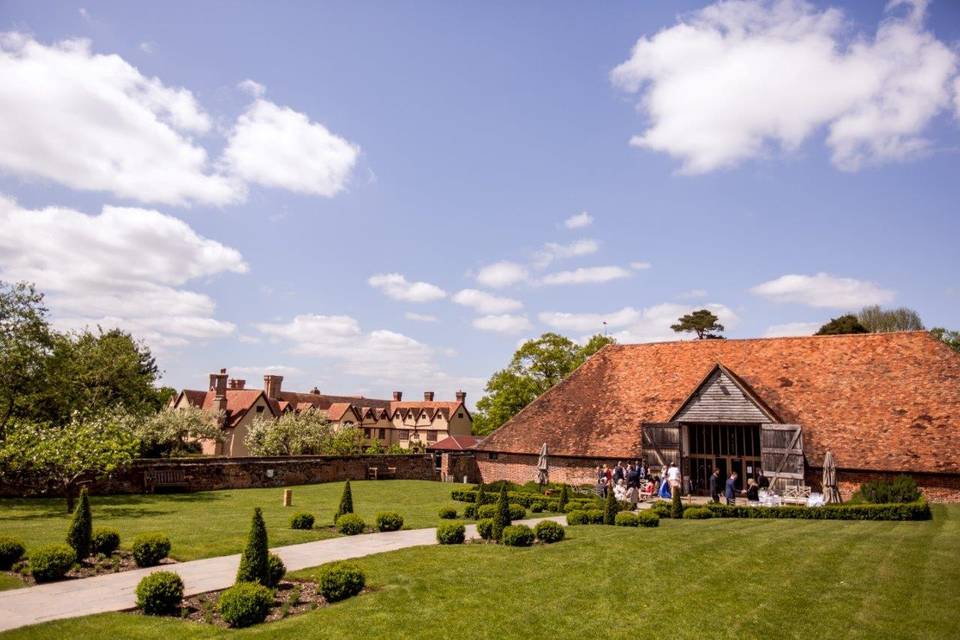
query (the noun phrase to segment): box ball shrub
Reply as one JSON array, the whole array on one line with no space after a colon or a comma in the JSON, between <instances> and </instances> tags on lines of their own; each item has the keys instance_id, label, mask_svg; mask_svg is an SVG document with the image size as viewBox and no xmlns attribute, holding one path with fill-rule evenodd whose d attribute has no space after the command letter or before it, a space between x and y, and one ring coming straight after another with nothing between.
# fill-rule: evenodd
<instances>
[{"instance_id":1,"label":"box ball shrub","mask_svg":"<svg viewBox=\"0 0 960 640\"><path fill-rule=\"evenodd\" d=\"M217 606L221 616L231 627L242 628L263 622L266 618L274 599L272 590L261 584L252 582L242 582L236 584L223 592L220 597Z\"/></svg>"},{"instance_id":2,"label":"box ball shrub","mask_svg":"<svg viewBox=\"0 0 960 640\"><path fill-rule=\"evenodd\" d=\"M637 516L639 526L646 527L658 527L660 519L659 515L651 510L641 511Z\"/></svg>"},{"instance_id":3,"label":"box ball shrub","mask_svg":"<svg viewBox=\"0 0 960 640\"><path fill-rule=\"evenodd\" d=\"M25 546L18 540L8 536L0 536L0 570L10 570L14 564L22 558L25 552Z\"/></svg>"},{"instance_id":4,"label":"box ball shrub","mask_svg":"<svg viewBox=\"0 0 960 640\"><path fill-rule=\"evenodd\" d=\"M565 537L565 529L560 523L549 520L544 520L536 524L534 531L537 539L544 543L548 544L562 541Z\"/></svg>"},{"instance_id":5,"label":"box ball shrub","mask_svg":"<svg viewBox=\"0 0 960 640\"><path fill-rule=\"evenodd\" d=\"M363 519L358 515L351 513L342 515L338 518L336 523L337 529L341 534L348 535L355 535L363 533L365 526Z\"/></svg>"},{"instance_id":6,"label":"box ball shrub","mask_svg":"<svg viewBox=\"0 0 960 640\"><path fill-rule=\"evenodd\" d=\"M490 518L479 519L476 525L478 533L483 540L491 540L493 536L493 519Z\"/></svg>"},{"instance_id":7,"label":"box ball shrub","mask_svg":"<svg viewBox=\"0 0 960 640\"><path fill-rule=\"evenodd\" d=\"M504 528L501 537L501 542L505 545L519 547L527 547L532 545L534 541L534 531L527 525L520 524L518 525L511 525Z\"/></svg>"},{"instance_id":8,"label":"box ball shrub","mask_svg":"<svg viewBox=\"0 0 960 640\"><path fill-rule=\"evenodd\" d=\"M443 522L438 526L436 534L437 539L440 544L462 544L465 539L465 526L459 522Z\"/></svg>"},{"instance_id":9,"label":"box ball shrub","mask_svg":"<svg viewBox=\"0 0 960 640\"><path fill-rule=\"evenodd\" d=\"M663 500L658 500L654 502L650 510L651 511L661 518L667 518L671 517L671 508L670 504Z\"/></svg>"},{"instance_id":10,"label":"box ball shrub","mask_svg":"<svg viewBox=\"0 0 960 640\"><path fill-rule=\"evenodd\" d=\"M171 548L171 544L169 539L166 535L159 533L146 533L138 536L134 539L132 547L133 556L136 563L139 567L146 567L155 566L159 564L161 560L167 557Z\"/></svg>"},{"instance_id":11,"label":"box ball shrub","mask_svg":"<svg viewBox=\"0 0 960 640\"><path fill-rule=\"evenodd\" d=\"M55 544L41 547L33 551L29 557L29 565L31 574L38 583L50 582L63 578L70 569L76 560L76 554L73 548L65 544Z\"/></svg>"},{"instance_id":12,"label":"box ball shrub","mask_svg":"<svg viewBox=\"0 0 960 640\"><path fill-rule=\"evenodd\" d=\"M562 511L559 506L559 501L548 501L545 505L545 510L556 513Z\"/></svg>"},{"instance_id":13,"label":"box ball shrub","mask_svg":"<svg viewBox=\"0 0 960 640\"><path fill-rule=\"evenodd\" d=\"M604 524L604 511L599 509L591 509L586 511L588 522L590 524Z\"/></svg>"},{"instance_id":14,"label":"box ball shrub","mask_svg":"<svg viewBox=\"0 0 960 640\"><path fill-rule=\"evenodd\" d=\"M356 565L344 562L335 562L321 567L317 575L317 581L320 592L328 602L337 602L356 595L362 591L365 585L365 575Z\"/></svg>"},{"instance_id":15,"label":"box ball shrub","mask_svg":"<svg viewBox=\"0 0 960 640\"><path fill-rule=\"evenodd\" d=\"M582 525L589 524L589 519L586 511L580 510L572 510L566 514L567 522L568 525Z\"/></svg>"},{"instance_id":16,"label":"box ball shrub","mask_svg":"<svg viewBox=\"0 0 960 640\"><path fill-rule=\"evenodd\" d=\"M168 571L158 571L143 578L136 587L136 605L147 615L166 615L176 613L181 606L184 589L183 581L176 573Z\"/></svg>"},{"instance_id":17,"label":"box ball shrub","mask_svg":"<svg viewBox=\"0 0 960 640\"><path fill-rule=\"evenodd\" d=\"M287 570L285 565L280 557L275 554L271 553L268 555L267 566L267 586L271 588L276 588L279 584L285 575Z\"/></svg>"},{"instance_id":18,"label":"box ball shrub","mask_svg":"<svg viewBox=\"0 0 960 640\"><path fill-rule=\"evenodd\" d=\"M541 513L544 511L545 507L544 503L540 501L536 501L530 504L530 511L533 513Z\"/></svg>"},{"instance_id":19,"label":"box ball shrub","mask_svg":"<svg viewBox=\"0 0 960 640\"><path fill-rule=\"evenodd\" d=\"M290 528L298 530L309 530L313 528L315 522L315 518L312 514L300 512L291 517L290 524Z\"/></svg>"},{"instance_id":20,"label":"box ball shrub","mask_svg":"<svg viewBox=\"0 0 960 640\"><path fill-rule=\"evenodd\" d=\"M472 503L467 503L464 508L464 517L470 519L477 519L477 505Z\"/></svg>"},{"instance_id":21,"label":"box ball shrub","mask_svg":"<svg viewBox=\"0 0 960 640\"><path fill-rule=\"evenodd\" d=\"M451 520L456 519L457 515L456 507L449 506L445 506L440 509L438 514L441 519L446 519Z\"/></svg>"},{"instance_id":22,"label":"box ball shrub","mask_svg":"<svg viewBox=\"0 0 960 640\"><path fill-rule=\"evenodd\" d=\"M381 512L376 515L376 526L377 530L383 532L398 531L403 527L404 521L403 517L399 513L393 512Z\"/></svg>"},{"instance_id":23,"label":"box ball shrub","mask_svg":"<svg viewBox=\"0 0 960 640\"><path fill-rule=\"evenodd\" d=\"M574 502L568 502L564 507L563 512L568 513L575 511L584 511L582 503Z\"/></svg>"},{"instance_id":24,"label":"box ball shrub","mask_svg":"<svg viewBox=\"0 0 960 640\"><path fill-rule=\"evenodd\" d=\"M708 507L692 507L685 510L683 514L683 519L708 519L712 517L712 513Z\"/></svg>"},{"instance_id":25,"label":"box ball shrub","mask_svg":"<svg viewBox=\"0 0 960 640\"><path fill-rule=\"evenodd\" d=\"M496 517L495 516L497 512L497 508L495 504L485 504L477 507L477 514L479 518L484 519Z\"/></svg>"},{"instance_id":26,"label":"box ball shrub","mask_svg":"<svg viewBox=\"0 0 960 640\"><path fill-rule=\"evenodd\" d=\"M113 552L119 548L121 540L118 532L113 529L103 528L99 528L93 531L91 542L91 550L93 554L102 554L109 557Z\"/></svg>"},{"instance_id":27,"label":"box ball shrub","mask_svg":"<svg viewBox=\"0 0 960 640\"><path fill-rule=\"evenodd\" d=\"M522 519L526 517L526 509L522 505L513 503L509 505L509 512L511 521L516 520Z\"/></svg>"},{"instance_id":28,"label":"box ball shrub","mask_svg":"<svg viewBox=\"0 0 960 640\"><path fill-rule=\"evenodd\" d=\"M638 527L638 519L637 514L627 511L622 511L616 514L614 524L617 526L634 527Z\"/></svg>"}]
</instances>

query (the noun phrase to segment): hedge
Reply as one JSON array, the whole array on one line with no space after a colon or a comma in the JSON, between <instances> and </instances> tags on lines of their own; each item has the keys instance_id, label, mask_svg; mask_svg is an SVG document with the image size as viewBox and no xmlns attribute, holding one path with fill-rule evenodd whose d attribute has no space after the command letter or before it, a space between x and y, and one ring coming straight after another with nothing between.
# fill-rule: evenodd
<instances>
[{"instance_id":1,"label":"hedge","mask_svg":"<svg viewBox=\"0 0 960 640\"><path fill-rule=\"evenodd\" d=\"M731 518L813 519L834 520L866 520L901 521L928 520L932 517L929 505L924 499L909 503L881 504L832 504L819 507L794 506L760 507L729 505L712 503L707 506L714 517Z\"/></svg>"},{"instance_id":2,"label":"hedge","mask_svg":"<svg viewBox=\"0 0 960 640\"><path fill-rule=\"evenodd\" d=\"M358 594L362 591L365 585L365 575L356 565L344 562L335 562L321 567L316 579L321 593L328 602L337 602Z\"/></svg>"},{"instance_id":3,"label":"hedge","mask_svg":"<svg viewBox=\"0 0 960 640\"><path fill-rule=\"evenodd\" d=\"M315 518L312 514L300 512L294 515L290 521L290 526L292 529L303 530L309 530L313 528L315 522Z\"/></svg>"},{"instance_id":4,"label":"hedge","mask_svg":"<svg viewBox=\"0 0 960 640\"><path fill-rule=\"evenodd\" d=\"M148 575L139 582L136 588L136 605L147 615L166 615L175 613L180 609L184 590L184 583L178 574L168 571L160 571Z\"/></svg>"},{"instance_id":5,"label":"hedge","mask_svg":"<svg viewBox=\"0 0 960 640\"><path fill-rule=\"evenodd\" d=\"M532 545L534 541L534 531L527 525L520 524L518 525L511 525L504 528L501 537L501 543L508 546L527 547Z\"/></svg>"},{"instance_id":6,"label":"hedge","mask_svg":"<svg viewBox=\"0 0 960 640\"><path fill-rule=\"evenodd\" d=\"M636 514L628 511L621 511L615 515L615 520L614 524L617 526L634 527L638 527L638 518Z\"/></svg>"},{"instance_id":7,"label":"hedge","mask_svg":"<svg viewBox=\"0 0 960 640\"><path fill-rule=\"evenodd\" d=\"M555 521L548 520L544 520L537 523L534 530L537 539L544 543L555 543L563 540L565 536L565 530L563 526Z\"/></svg>"},{"instance_id":8,"label":"hedge","mask_svg":"<svg viewBox=\"0 0 960 640\"><path fill-rule=\"evenodd\" d=\"M459 522L453 521L451 522L441 522L438 526L436 532L437 541L442 545L455 544L462 544L465 539L465 526Z\"/></svg>"},{"instance_id":9,"label":"hedge","mask_svg":"<svg viewBox=\"0 0 960 640\"><path fill-rule=\"evenodd\" d=\"M348 514L340 515L336 522L336 528L341 534L348 535L355 535L363 533L366 524L360 516L349 512Z\"/></svg>"},{"instance_id":10,"label":"hedge","mask_svg":"<svg viewBox=\"0 0 960 640\"><path fill-rule=\"evenodd\" d=\"M20 540L6 536L0 536L0 570L10 570L14 564L22 558L25 552L25 548L23 544Z\"/></svg>"},{"instance_id":11,"label":"hedge","mask_svg":"<svg viewBox=\"0 0 960 640\"><path fill-rule=\"evenodd\" d=\"M439 510L438 514L441 519L452 520L457 519L457 513L456 508L449 506L444 506Z\"/></svg>"},{"instance_id":12,"label":"hedge","mask_svg":"<svg viewBox=\"0 0 960 640\"><path fill-rule=\"evenodd\" d=\"M403 527L404 521L403 517L399 514L395 512L381 512L376 515L376 526L378 531L384 532L395 531L399 530Z\"/></svg>"},{"instance_id":13,"label":"hedge","mask_svg":"<svg viewBox=\"0 0 960 640\"><path fill-rule=\"evenodd\" d=\"M157 565L164 558L169 554L171 548L171 544L169 539L166 535L158 533L146 533L138 536L134 539L132 546L132 550L135 562L140 567L148 567Z\"/></svg>"},{"instance_id":14,"label":"hedge","mask_svg":"<svg viewBox=\"0 0 960 640\"><path fill-rule=\"evenodd\" d=\"M483 540L491 540L493 536L493 518L485 518L477 521L476 525L478 533Z\"/></svg>"},{"instance_id":15,"label":"hedge","mask_svg":"<svg viewBox=\"0 0 960 640\"><path fill-rule=\"evenodd\" d=\"M529 509L536 502L542 502L547 510L554 512L561 510L557 500L552 500L539 493L516 491L508 491L508 501L513 504L517 504ZM456 489L451 492L451 498L457 502L475 503L478 491L474 490ZM571 498L569 502L582 506L591 505L601 509L602 501L598 499ZM496 502L498 495L485 490L483 504L492 504Z\"/></svg>"},{"instance_id":16,"label":"hedge","mask_svg":"<svg viewBox=\"0 0 960 640\"><path fill-rule=\"evenodd\" d=\"M217 606L222 618L231 626L237 628L250 626L262 622L266 619L274 599L272 590L258 583L248 582L241 582L227 589L221 594Z\"/></svg>"},{"instance_id":17,"label":"hedge","mask_svg":"<svg viewBox=\"0 0 960 640\"><path fill-rule=\"evenodd\" d=\"M589 519L586 511L580 510L572 510L566 514L567 524L571 526L589 524Z\"/></svg>"},{"instance_id":18,"label":"hedge","mask_svg":"<svg viewBox=\"0 0 960 640\"><path fill-rule=\"evenodd\" d=\"M691 507L686 509L683 513L683 519L707 519L711 518L713 514L708 507L702 506L704 507Z\"/></svg>"},{"instance_id":19,"label":"hedge","mask_svg":"<svg viewBox=\"0 0 960 640\"><path fill-rule=\"evenodd\" d=\"M464 518L471 519L477 519L477 504L469 503L464 506Z\"/></svg>"},{"instance_id":20,"label":"hedge","mask_svg":"<svg viewBox=\"0 0 960 640\"><path fill-rule=\"evenodd\" d=\"M655 527L659 526L660 517L655 513L651 511L641 511L637 516L639 525L643 527Z\"/></svg>"},{"instance_id":21,"label":"hedge","mask_svg":"<svg viewBox=\"0 0 960 640\"><path fill-rule=\"evenodd\" d=\"M510 520L520 520L526 518L526 510L523 505L518 504L514 503L509 505Z\"/></svg>"},{"instance_id":22,"label":"hedge","mask_svg":"<svg viewBox=\"0 0 960 640\"><path fill-rule=\"evenodd\" d=\"M73 548L65 544L54 544L38 548L29 555L29 563L31 574L38 583L48 582L61 579L70 569L76 560L76 553Z\"/></svg>"},{"instance_id":23,"label":"hedge","mask_svg":"<svg viewBox=\"0 0 960 640\"><path fill-rule=\"evenodd\" d=\"M118 532L113 529L103 528L99 528L93 531L91 542L91 550L93 554L102 554L109 557L120 545L121 540Z\"/></svg>"}]
</instances>

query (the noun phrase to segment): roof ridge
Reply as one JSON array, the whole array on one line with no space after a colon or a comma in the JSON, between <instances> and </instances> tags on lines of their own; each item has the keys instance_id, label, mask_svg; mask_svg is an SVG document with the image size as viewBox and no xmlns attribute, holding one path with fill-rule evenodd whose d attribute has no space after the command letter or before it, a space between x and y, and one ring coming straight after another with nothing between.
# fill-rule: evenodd
<instances>
[{"instance_id":1,"label":"roof ridge","mask_svg":"<svg viewBox=\"0 0 960 640\"><path fill-rule=\"evenodd\" d=\"M906 330L900 331L839 334L798 336L781 336L734 338L724 338L720 340L695 339L628 343L621 343L606 345L615 348L630 348L663 345L710 343L729 342L789 341L796 340L827 339L865 339L899 335L929 335L929 330Z\"/></svg>"}]
</instances>

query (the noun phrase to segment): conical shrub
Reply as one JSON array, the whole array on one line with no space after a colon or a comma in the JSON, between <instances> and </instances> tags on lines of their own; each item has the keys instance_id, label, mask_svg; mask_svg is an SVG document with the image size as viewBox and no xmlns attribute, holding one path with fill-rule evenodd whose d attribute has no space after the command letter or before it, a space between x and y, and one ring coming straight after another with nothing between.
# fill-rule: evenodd
<instances>
[{"instance_id":1,"label":"conical shrub","mask_svg":"<svg viewBox=\"0 0 960 640\"><path fill-rule=\"evenodd\" d=\"M683 517L683 511L684 511L681 499L680 491L680 487L671 487L671 518L678 519Z\"/></svg>"},{"instance_id":2,"label":"conical shrub","mask_svg":"<svg viewBox=\"0 0 960 640\"><path fill-rule=\"evenodd\" d=\"M613 489L609 487L605 501L604 510L603 523L606 525L614 525L615 523L616 516L619 510Z\"/></svg>"},{"instance_id":3,"label":"conical shrub","mask_svg":"<svg viewBox=\"0 0 960 640\"><path fill-rule=\"evenodd\" d=\"M81 490L79 502L76 507L73 516L67 535L67 544L74 549L78 561L90 555L92 539L92 518L87 491L85 488Z\"/></svg>"},{"instance_id":4,"label":"conical shrub","mask_svg":"<svg viewBox=\"0 0 960 640\"><path fill-rule=\"evenodd\" d=\"M344 486L338 509L334 517L334 522L336 523L340 516L354 512L351 487L349 479L347 480Z\"/></svg>"},{"instance_id":5,"label":"conical shrub","mask_svg":"<svg viewBox=\"0 0 960 640\"><path fill-rule=\"evenodd\" d=\"M511 521L506 485L503 484L497 502L496 512L493 521L492 538L495 540L500 540L504 528L511 525Z\"/></svg>"},{"instance_id":6,"label":"conical shrub","mask_svg":"<svg viewBox=\"0 0 960 640\"><path fill-rule=\"evenodd\" d=\"M476 504L478 508L483 505L486 499L486 496L483 484L481 483L477 492L476 496L476 500L475 504Z\"/></svg>"},{"instance_id":7,"label":"conical shrub","mask_svg":"<svg viewBox=\"0 0 960 640\"><path fill-rule=\"evenodd\" d=\"M565 512L565 507L569 501L569 489L566 483L562 485L560 496L558 503L558 510L561 514Z\"/></svg>"},{"instance_id":8,"label":"conical shrub","mask_svg":"<svg viewBox=\"0 0 960 640\"><path fill-rule=\"evenodd\" d=\"M248 582L255 582L268 587L270 580L270 573L268 555L268 542L267 533L261 510L258 506L254 512L251 527L246 546L242 554L236 580L237 583Z\"/></svg>"}]
</instances>

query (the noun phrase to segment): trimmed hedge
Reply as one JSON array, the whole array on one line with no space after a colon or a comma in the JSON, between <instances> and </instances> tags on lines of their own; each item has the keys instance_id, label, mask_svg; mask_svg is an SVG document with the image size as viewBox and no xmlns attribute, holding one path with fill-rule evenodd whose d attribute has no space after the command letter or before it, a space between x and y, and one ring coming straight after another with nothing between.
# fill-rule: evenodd
<instances>
[{"instance_id":1,"label":"trimmed hedge","mask_svg":"<svg viewBox=\"0 0 960 640\"><path fill-rule=\"evenodd\" d=\"M365 575L355 564L343 562L334 562L321 567L316 579L321 593L328 602L337 602L356 595L362 591L365 585Z\"/></svg>"},{"instance_id":2,"label":"trimmed hedge","mask_svg":"<svg viewBox=\"0 0 960 640\"><path fill-rule=\"evenodd\" d=\"M315 518L312 514L300 512L291 517L290 522L290 528L298 530L309 530L313 528L315 522Z\"/></svg>"},{"instance_id":3,"label":"trimmed hedge","mask_svg":"<svg viewBox=\"0 0 960 640\"><path fill-rule=\"evenodd\" d=\"M10 570L14 564L20 560L24 556L25 548L23 544L17 539L7 536L0 536L0 570Z\"/></svg>"},{"instance_id":4,"label":"trimmed hedge","mask_svg":"<svg viewBox=\"0 0 960 640\"><path fill-rule=\"evenodd\" d=\"M276 588L284 577L287 571L286 567L281 558L273 553L269 553L267 560L267 586L271 588Z\"/></svg>"},{"instance_id":5,"label":"trimmed hedge","mask_svg":"<svg viewBox=\"0 0 960 640\"><path fill-rule=\"evenodd\" d=\"M638 525L638 518L637 514L627 511L622 511L616 514L614 523L616 526L637 527Z\"/></svg>"},{"instance_id":6,"label":"trimmed hedge","mask_svg":"<svg viewBox=\"0 0 960 640\"><path fill-rule=\"evenodd\" d=\"M443 545L454 544L462 544L465 539L465 526L460 522L441 522L437 528L436 535L438 542Z\"/></svg>"},{"instance_id":7,"label":"trimmed hedge","mask_svg":"<svg viewBox=\"0 0 960 640\"><path fill-rule=\"evenodd\" d=\"M534 541L534 531L527 525L520 524L518 525L511 525L504 528L501 537L501 543L508 546L525 547L531 546Z\"/></svg>"},{"instance_id":8,"label":"trimmed hedge","mask_svg":"<svg viewBox=\"0 0 960 640\"><path fill-rule=\"evenodd\" d=\"M63 578L70 569L76 560L76 553L73 548L65 544L54 544L41 547L33 551L29 557L29 563L31 574L38 583L49 582Z\"/></svg>"},{"instance_id":9,"label":"trimmed hedge","mask_svg":"<svg viewBox=\"0 0 960 640\"><path fill-rule=\"evenodd\" d=\"M590 524L586 511L580 510L573 510L566 513L567 524L570 526Z\"/></svg>"},{"instance_id":10,"label":"trimmed hedge","mask_svg":"<svg viewBox=\"0 0 960 640\"><path fill-rule=\"evenodd\" d=\"M650 510L660 518L670 518L672 513L671 504L662 499L658 499L653 504Z\"/></svg>"},{"instance_id":11,"label":"trimmed hedge","mask_svg":"<svg viewBox=\"0 0 960 640\"><path fill-rule=\"evenodd\" d=\"M348 535L355 535L363 533L366 525L360 516L353 513L350 513L339 516L336 522L337 529L341 534Z\"/></svg>"},{"instance_id":12,"label":"trimmed hedge","mask_svg":"<svg viewBox=\"0 0 960 640\"><path fill-rule=\"evenodd\" d=\"M477 519L477 504L469 503L464 506L464 518L471 519Z\"/></svg>"},{"instance_id":13,"label":"trimmed hedge","mask_svg":"<svg viewBox=\"0 0 960 640\"><path fill-rule=\"evenodd\" d=\"M91 550L93 554L102 554L109 557L115 550L119 548L121 540L119 534L116 530L107 528L99 528L94 530L91 540Z\"/></svg>"},{"instance_id":14,"label":"trimmed hedge","mask_svg":"<svg viewBox=\"0 0 960 640\"><path fill-rule=\"evenodd\" d=\"M376 515L376 526L378 531L384 532L395 531L399 530L403 527L404 521L403 517L399 513L393 512L381 512Z\"/></svg>"},{"instance_id":15,"label":"trimmed hedge","mask_svg":"<svg viewBox=\"0 0 960 640\"><path fill-rule=\"evenodd\" d=\"M604 511L599 509L590 509L586 511L586 514L589 524L604 524Z\"/></svg>"},{"instance_id":16,"label":"trimmed hedge","mask_svg":"<svg viewBox=\"0 0 960 640\"><path fill-rule=\"evenodd\" d=\"M457 513L456 508L449 506L444 506L439 510L438 514L441 519L453 520L457 518Z\"/></svg>"},{"instance_id":17,"label":"trimmed hedge","mask_svg":"<svg viewBox=\"0 0 960 640\"><path fill-rule=\"evenodd\" d=\"M495 504L486 504L478 507L477 510L477 517L482 518L480 519L494 518L496 514L497 510Z\"/></svg>"},{"instance_id":18,"label":"trimmed hedge","mask_svg":"<svg viewBox=\"0 0 960 640\"><path fill-rule=\"evenodd\" d=\"M523 505L513 503L508 506L511 521L516 520L524 519L526 516L526 510Z\"/></svg>"},{"instance_id":19,"label":"trimmed hedge","mask_svg":"<svg viewBox=\"0 0 960 640\"><path fill-rule=\"evenodd\" d=\"M166 615L176 613L181 606L184 589L183 581L178 574L168 571L159 571L148 575L139 582L136 588L136 605L147 615Z\"/></svg>"},{"instance_id":20,"label":"trimmed hedge","mask_svg":"<svg viewBox=\"0 0 960 640\"><path fill-rule=\"evenodd\" d=\"M217 606L221 616L230 626L238 628L250 626L265 621L274 598L272 590L258 583L248 582L243 582L235 585L226 590L221 594Z\"/></svg>"},{"instance_id":21,"label":"trimmed hedge","mask_svg":"<svg viewBox=\"0 0 960 640\"><path fill-rule=\"evenodd\" d=\"M541 501L536 501L530 504L530 511L533 513L542 513L545 508L545 504Z\"/></svg>"},{"instance_id":22,"label":"trimmed hedge","mask_svg":"<svg viewBox=\"0 0 960 640\"><path fill-rule=\"evenodd\" d=\"M534 530L537 539L544 543L548 544L558 542L563 540L565 536L565 530L563 526L557 522L549 520L544 520L537 523Z\"/></svg>"},{"instance_id":23,"label":"trimmed hedge","mask_svg":"<svg viewBox=\"0 0 960 640\"><path fill-rule=\"evenodd\" d=\"M705 507L688 507L683 513L683 519L707 519L711 518L713 514L709 508L704 506Z\"/></svg>"},{"instance_id":24,"label":"trimmed hedge","mask_svg":"<svg viewBox=\"0 0 960 640\"><path fill-rule=\"evenodd\" d=\"M160 533L146 533L138 536L133 540L132 551L135 562L140 567L146 567L155 566L170 553L171 545L169 538L165 535Z\"/></svg>"},{"instance_id":25,"label":"trimmed hedge","mask_svg":"<svg viewBox=\"0 0 960 640\"><path fill-rule=\"evenodd\" d=\"M493 518L485 518L477 521L476 525L478 533L483 540L491 540L493 537Z\"/></svg>"},{"instance_id":26,"label":"trimmed hedge","mask_svg":"<svg viewBox=\"0 0 960 640\"><path fill-rule=\"evenodd\" d=\"M866 482L861 485L854 497L861 498L869 503L878 504L910 503L920 500L921 493L914 479L910 476L902 474L890 480L884 479Z\"/></svg>"},{"instance_id":27,"label":"trimmed hedge","mask_svg":"<svg viewBox=\"0 0 960 640\"><path fill-rule=\"evenodd\" d=\"M929 505L925 499L909 503L879 504L832 504L819 507L793 506L767 507L757 507L717 504L711 504L707 507L714 517L733 518L813 519L836 520L912 521L917 520L929 520L932 516Z\"/></svg>"},{"instance_id":28,"label":"trimmed hedge","mask_svg":"<svg viewBox=\"0 0 960 640\"><path fill-rule=\"evenodd\" d=\"M655 527L659 526L660 517L655 513L651 511L641 511L637 516L639 526L646 527Z\"/></svg>"},{"instance_id":29,"label":"trimmed hedge","mask_svg":"<svg viewBox=\"0 0 960 640\"><path fill-rule=\"evenodd\" d=\"M529 509L535 502L545 503L547 509L557 512L562 510L557 500L548 500L543 494L539 493L520 491L508 491L507 497L510 503L517 504ZM477 503L478 490L454 489L451 493L451 499L460 502ZM573 503L581 506L581 510L586 505L602 508L602 501L595 498L580 498L568 497L568 504ZM482 504L494 504L499 494L489 491L484 491Z\"/></svg>"}]
</instances>

